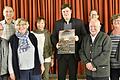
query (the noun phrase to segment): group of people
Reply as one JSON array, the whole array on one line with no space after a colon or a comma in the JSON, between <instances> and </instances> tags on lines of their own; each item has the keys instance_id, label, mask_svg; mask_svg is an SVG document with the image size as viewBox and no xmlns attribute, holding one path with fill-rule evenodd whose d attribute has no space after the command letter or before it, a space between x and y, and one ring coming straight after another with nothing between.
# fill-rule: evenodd
<instances>
[{"instance_id":1,"label":"group of people","mask_svg":"<svg viewBox=\"0 0 120 80\"><path fill-rule=\"evenodd\" d=\"M63 4L61 8L62 17L63 18L57 21L56 21L54 29L51 35L47 29L46 28L46 23L44 18L42 17L38 17L36 21L36 29L32 31L28 31L29 25L28 21L22 18L18 18L16 21L12 19L14 15L14 11L11 7L7 6L3 9L4 20L0 21L0 80L8 80L9 77L12 80L49 80L49 71L50 67L54 65L54 55L52 50L53 46L57 51L57 55L56 53L57 58L58 70L58 80L65 80L67 72L68 72L69 76L69 80L77 80L77 74L78 62L82 60L85 65L86 77L87 80L109 80L109 78L112 80L119 80L120 74L120 21L120 14L114 15L113 15L111 19L111 23L113 24L113 29L107 35L104 31L104 27L103 24L101 24L99 20L99 16L95 10L92 10L90 13L89 20L88 24L85 25L83 21L79 19L73 18L72 17L72 9L71 5L67 4ZM67 31L71 30L75 30L75 35L71 37L74 43L75 41L74 51L72 54L70 51L66 52L61 52L59 48L63 46L61 44L60 46L59 38L60 38L59 34L61 30L65 30Z\"/></svg>"},{"instance_id":2,"label":"group of people","mask_svg":"<svg viewBox=\"0 0 120 80\"><path fill-rule=\"evenodd\" d=\"M29 25L28 21L22 18L18 18L15 22L15 20L13 20L13 16L14 12L12 8L8 6L6 6L3 11L4 19L5 20L0 21L0 80L8 80L8 78L11 80L49 80L49 70L51 66L53 66L54 63L53 58L54 58L52 50L52 46L50 38L50 33L49 31L45 29L45 19L41 17L38 17L37 21L36 19L36 30L32 31L28 31Z\"/></svg>"},{"instance_id":3,"label":"group of people","mask_svg":"<svg viewBox=\"0 0 120 80\"><path fill-rule=\"evenodd\" d=\"M103 24L99 22L99 16L96 10L92 10L90 13L89 17L89 21L88 24L84 24L83 21L71 17L72 13L72 10L70 5L68 4L64 4L61 9L62 15L62 19L56 21L55 27L51 36L53 46L58 50L57 54L58 72L58 80L65 80L67 71L68 69L69 79L70 80L77 80L77 73L78 61L80 61L80 60L85 64L85 68L86 78L88 80L110 80L108 79L115 80L119 80L120 74L120 61L119 63L120 57L120 14L116 14L111 17L111 23L113 26L112 30L106 34L104 28ZM75 40L75 53L63 53L58 49L61 47L59 39L60 38L59 34L61 30L69 30L71 29L75 29L75 34L74 38Z\"/></svg>"}]
</instances>

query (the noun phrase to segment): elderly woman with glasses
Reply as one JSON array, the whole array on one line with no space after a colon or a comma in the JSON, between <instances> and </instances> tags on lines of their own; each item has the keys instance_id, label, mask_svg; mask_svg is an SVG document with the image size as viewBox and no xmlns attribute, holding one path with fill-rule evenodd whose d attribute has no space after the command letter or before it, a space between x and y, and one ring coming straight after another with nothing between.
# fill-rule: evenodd
<instances>
[{"instance_id":1,"label":"elderly woman with glasses","mask_svg":"<svg viewBox=\"0 0 120 80\"><path fill-rule=\"evenodd\" d=\"M9 47L9 54L8 69L10 74L10 78L13 80L39 80L41 79L40 74L40 57L38 57L37 39L34 35L35 34L33 34L28 31L28 27L29 27L28 21L24 20L26 19L17 19L15 23L15 27L16 31L14 35L12 36L11 37L9 41L10 42Z\"/></svg>"}]
</instances>

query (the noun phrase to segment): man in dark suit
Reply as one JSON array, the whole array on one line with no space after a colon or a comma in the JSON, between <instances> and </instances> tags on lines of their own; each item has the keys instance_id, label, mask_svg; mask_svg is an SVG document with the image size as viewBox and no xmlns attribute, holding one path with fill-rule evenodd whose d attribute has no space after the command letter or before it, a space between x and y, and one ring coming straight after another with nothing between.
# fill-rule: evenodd
<instances>
[{"instance_id":1,"label":"man in dark suit","mask_svg":"<svg viewBox=\"0 0 120 80\"><path fill-rule=\"evenodd\" d=\"M65 80L66 78L67 68L69 71L68 70L69 74L69 80L77 80L77 71L78 61L80 60L78 51L79 51L81 43L81 41L83 37L83 36L87 34L85 29L84 24L81 20L73 18L71 18L72 10L71 11L71 6L68 4L64 4L61 9L62 11L62 16L63 18L57 21L56 22L54 30L51 36L51 39L54 46L58 51L57 55L58 65L58 80ZM71 54L72 53L69 53L65 54L60 52L58 48L60 47L59 42L59 31L64 30L71 30L69 29L73 29L75 30L75 34L74 38L75 40L75 52Z\"/></svg>"}]
</instances>

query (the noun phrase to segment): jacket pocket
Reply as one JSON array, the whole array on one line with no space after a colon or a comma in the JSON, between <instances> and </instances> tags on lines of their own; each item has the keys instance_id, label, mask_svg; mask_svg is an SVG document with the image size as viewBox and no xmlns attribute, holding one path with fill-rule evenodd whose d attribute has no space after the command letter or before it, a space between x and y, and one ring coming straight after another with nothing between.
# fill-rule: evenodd
<instances>
[{"instance_id":1,"label":"jacket pocket","mask_svg":"<svg viewBox=\"0 0 120 80\"><path fill-rule=\"evenodd\" d=\"M107 65L99 65L99 67L105 67L109 65Z\"/></svg>"}]
</instances>

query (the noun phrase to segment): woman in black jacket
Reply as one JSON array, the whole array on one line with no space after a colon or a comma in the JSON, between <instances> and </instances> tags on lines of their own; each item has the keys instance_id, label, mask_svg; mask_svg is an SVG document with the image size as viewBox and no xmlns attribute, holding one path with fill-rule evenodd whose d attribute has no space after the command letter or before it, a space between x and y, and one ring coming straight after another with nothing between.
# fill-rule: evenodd
<instances>
[{"instance_id":1,"label":"woman in black jacket","mask_svg":"<svg viewBox=\"0 0 120 80\"><path fill-rule=\"evenodd\" d=\"M12 36L11 37L9 41L10 42L9 47L9 56L8 67L10 75L10 78L13 80L41 80L40 71L40 63L38 55L37 43L37 39L34 35L34 34L31 33L27 30L29 25L27 21L23 19L17 19L16 24L15 22L15 27L16 31L14 35Z\"/></svg>"}]
</instances>

